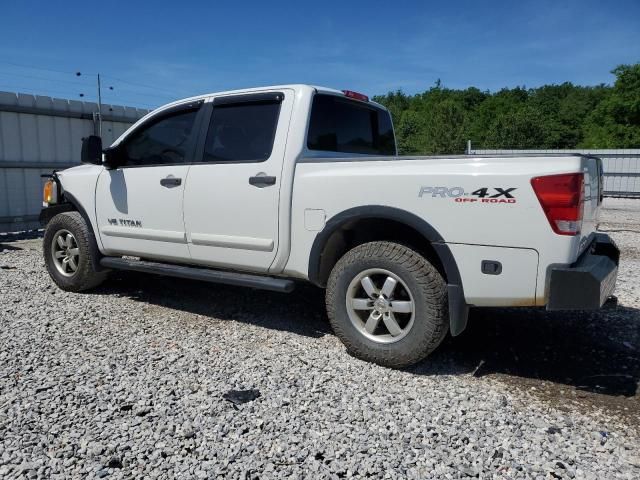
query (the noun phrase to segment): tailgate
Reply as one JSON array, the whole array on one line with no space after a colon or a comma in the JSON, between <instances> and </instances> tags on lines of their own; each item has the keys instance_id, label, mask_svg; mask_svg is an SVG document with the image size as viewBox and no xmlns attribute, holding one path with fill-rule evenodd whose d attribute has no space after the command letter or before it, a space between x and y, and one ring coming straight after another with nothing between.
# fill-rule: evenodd
<instances>
[{"instance_id":1,"label":"tailgate","mask_svg":"<svg viewBox=\"0 0 640 480\"><path fill-rule=\"evenodd\" d=\"M597 229L598 220L603 197L603 177L602 162L600 158L593 156L582 156L582 163L585 184L583 222L581 232L580 253L584 250L589 243L589 240Z\"/></svg>"}]
</instances>

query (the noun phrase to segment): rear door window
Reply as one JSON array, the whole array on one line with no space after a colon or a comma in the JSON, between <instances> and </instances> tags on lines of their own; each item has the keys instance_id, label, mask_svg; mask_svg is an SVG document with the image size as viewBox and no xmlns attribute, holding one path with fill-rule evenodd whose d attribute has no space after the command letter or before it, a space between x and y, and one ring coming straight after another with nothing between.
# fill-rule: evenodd
<instances>
[{"instance_id":1,"label":"rear door window","mask_svg":"<svg viewBox=\"0 0 640 480\"><path fill-rule=\"evenodd\" d=\"M234 103L215 105L213 111L205 143L203 162L262 162L271 157L280 109L280 97L274 100L242 101Z\"/></svg>"},{"instance_id":2,"label":"rear door window","mask_svg":"<svg viewBox=\"0 0 640 480\"><path fill-rule=\"evenodd\" d=\"M359 154L382 155L395 155L396 151L392 125L389 113L382 109L364 103L343 98L334 95L316 94L313 100L310 122L307 138L307 148L311 150Z\"/></svg>"}]
</instances>

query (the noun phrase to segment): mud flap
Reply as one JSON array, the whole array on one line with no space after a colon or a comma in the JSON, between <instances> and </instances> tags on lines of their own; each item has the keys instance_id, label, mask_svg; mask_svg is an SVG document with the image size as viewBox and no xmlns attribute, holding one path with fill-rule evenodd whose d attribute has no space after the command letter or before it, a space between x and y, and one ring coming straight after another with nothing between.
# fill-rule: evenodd
<instances>
[{"instance_id":1,"label":"mud flap","mask_svg":"<svg viewBox=\"0 0 640 480\"><path fill-rule=\"evenodd\" d=\"M456 336L462 333L466 328L468 319L469 307L465 300L462 286L449 284L447 287L448 293L449 314L450 320L450 331L452 336Z\"/></svg>"}]
</instances>

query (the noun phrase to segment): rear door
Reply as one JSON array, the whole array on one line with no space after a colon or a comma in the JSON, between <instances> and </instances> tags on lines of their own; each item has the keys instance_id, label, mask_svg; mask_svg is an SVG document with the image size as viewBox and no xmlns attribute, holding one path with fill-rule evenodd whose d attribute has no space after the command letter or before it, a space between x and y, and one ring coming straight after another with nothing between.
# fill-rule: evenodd
<instances>
[{"instance_id":1,"label":"rear door","mask_svg":"<svg viewBox=\"0 0 640 480\"><path fill-rule=\"evenodd\" d=\"M293 91L276 91L217 97L207 107L212 110L209 125L199 144L195 160L188 174L184 199L185 224L192 260L197 263L255 271L267 271L275 257L278 246L278 218L281 178L287 133L293 104Z\"/></svg>"},{"instance_id":2,"label":"rear door","mask_svg":"<svg viewBox=\"0 0 640 480\"><path fill-rule=\"evenodd\" d=\"M183 218L183 201L184 187L190 162L195 150L195 125L202 102L177 107L154 116L130 133L116 148L124 164L116 169L105 170L100 174L96 189L96 213L100 237L108 255L127 254L167 260L189 260L189 255Z\"/></svg>"}]
</instances>

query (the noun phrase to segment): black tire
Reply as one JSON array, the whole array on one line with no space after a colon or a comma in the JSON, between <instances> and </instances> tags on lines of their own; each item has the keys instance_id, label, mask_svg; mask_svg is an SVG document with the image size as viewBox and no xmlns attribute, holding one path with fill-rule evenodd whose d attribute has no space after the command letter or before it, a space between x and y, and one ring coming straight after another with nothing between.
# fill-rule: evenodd
<instances>
[{"instance_id":1,"label":"black tire","mask_svg":"<svg viewBox=\"0 0 640 480\"><path fill-rule=\"evenodd\" d=\"M415 363L423 359L439 346L447 334L449 325L446 283L438 271L421 255L408 247L391 242L379 241L360 245L347 252L335 265L329 278L326 293L326 304L329 320L335 333L345 345L348 351L357 358L391 368L401 368ZM356 278L363 273L373 269L382 269L391 273L401 280L403 291L408 291L413 301L413 323L401 339L390 343L382 343L374 341L363 332L349 316L347 293ZM387 338L393 337L388 329Z\"/></svg>"},{"instance_id":2,"label":"black tire","mask_svg":"<svg viewBox=\"0 0 640 480\"><path fill-rule=\"evenodd\" d=\"M99 286L107 277L108 273L104 271L98 271L93 267L99 256L99 251L92 233L82 216L76 211L59 213L51 219L46 227L43 243L43 253L46 267L50 276L57 285L65 291L76 292L84 291ZM72 234L74 242L79 252L77 259L74 263L77 267L73 272L68 266L69 270L65 275L55 263L53 244L64 231Z\"/></svg>"}]
</instances>

